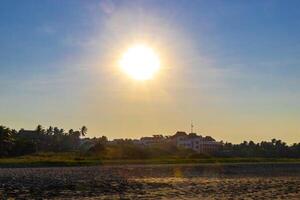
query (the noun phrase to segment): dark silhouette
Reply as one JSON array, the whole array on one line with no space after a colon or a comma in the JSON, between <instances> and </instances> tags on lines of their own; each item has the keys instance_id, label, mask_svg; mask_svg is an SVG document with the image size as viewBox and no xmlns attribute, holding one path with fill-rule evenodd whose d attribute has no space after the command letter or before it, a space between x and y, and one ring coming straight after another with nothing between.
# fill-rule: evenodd
<instances>
[{"instance_id":1,"label":"dark silhouette","mask_svg":"<svg viewBox=\"0 0 300 200\"><path fill-rule=\"evenodd\" d=\"M165 142L147 146L140 145L136 143L136 140L126 139L121 139L110 141L104 136L97 138L80 138L87 134L87 127L83 126L78 130L71 129L67 132L63 129L50 126L49 128L45 129L39 124L35 130L27 130L21 129L17 131L4 126L0 126L0 157L18 156L41 152L64 152L77 151L85 154L86 155L92 155L107 159L134 159L157 158L200 158L213 156L218 157L253 157L276 158L300 158L300 142L289 146L284 141L273 139L269 142L265 141L258 143L244 141L244 142L240 144L224 143L218 151L212 153L200 154L190 149L179 147L169 142ZM168 138L161 135L157 138ZM177 132L177 135L183 133ZM161 140L165 141L169 140Z\"/></svg>"},{"instance_id":2,"label":"dark silhouette","mask_svg":"<svg viewBox=\"0 0 300 200\"><path fill-rule=\"evenodd\" d=\"M60 152L75 151L79 149L81 138L80 140L80 136L84 136L87 132L87 129L84 125L80 130L76 131L72 129L67 132L64 131L64 129L60 129L57 127L50 127L47 129L45 129L39 124L35 130L26 130L22 129L18 131L10 129L4 126L0 126L0 157L12 156L16 156L30 154L38 152Z\"/></svg>"},{"instance_id":3,"label":"dark silhouette","mask_svg":"<svg viewBox=\"0 0 300 200\"><path fill-rule=\"evenodd\" d=\"M239 144L225 143L220 151L216 153L217 156L228 157L256 157L277 158L283 157L290 158L299 158L300 156L300 143L294 143L293 145L289 146L284 142L280 140L273 139L269 142L265 141L263 141L259 143L255 143L252 141L248 141L250 142L244 141L243 143Z\"/></svg>"}]
</instances>

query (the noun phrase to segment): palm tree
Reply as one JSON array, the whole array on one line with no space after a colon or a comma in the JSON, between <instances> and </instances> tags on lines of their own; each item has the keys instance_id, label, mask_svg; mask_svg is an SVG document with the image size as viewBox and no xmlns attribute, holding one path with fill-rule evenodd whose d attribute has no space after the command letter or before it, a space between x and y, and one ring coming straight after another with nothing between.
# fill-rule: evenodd
<instances>
[{"instance_id":1,"label":"palm tree","mask_svg":"<svg viewBox=\"0 0 300 200\"><path fill-rule=\"evenodd\" d=\"M74 134L74 130L72 129L71 128L68 132L68 135L71 136Z\"/></svg>"},{"instance_id":2,"label":"palm tree","mask_svg":"<svg viewBox=\"0 0 300 200\"><path fill-rule=\"evenodd\" d=\"M43 143L44 139L45 134L44 136L45 131L42 126L43 125L38 125L36 129L36 133L38 133L34 136L33 140L35 144L36 148L36 152L40 150L44 145Z\"/></svg>"},{"instance_id":3,"label":"palm tree","mask_svg":"<svg viewBox=\"0 0 300 200\"><path fill-rule=\"evenodd\" d=\"M64 134L64 129L60 129L59 132L59 133L62 137Z\"/></svg>"},{"instance_id":4,"label":"palm tree","mask_svg":"<svg viewBox=\"0 0 300 200\"><path fill-rule=\"evenodd\" d=\"M82 128L80 130L81 136L85 136L87 134L87 130L88 130L86 126L82 126Z\"/></svg>"},{"instance_id":5,"label":"palm tree","mask_svg":"<svg viewBox=\"0 0 300 200\"><path fill-rule=\"evenodd\" d=\"M10 152L12 148L13 143L11 135L11 130L8 128L4 126L0 126L0 156L7 156Z\"/></svg>"},{"instance_id":6,"label":"palm tree","mask_svg":"<svg viewBox=\"0 0 300 200\"><path fill-rule=\"evenodd\" d=\"M47 132L46 130L47 135L53 135L53 127L51 125L47 130Z\"/></svg>"},{"instance_id":7,"label":"palm tree","mask_svg":"<svg viewBox=\"0 0 300 200\"><path fill-rule=\"evenodd\" d=\"M38 125L36 129L36 132L39 134L43 133L44 131L43 127L40 125Z\"/></svg>"}]
</instances>

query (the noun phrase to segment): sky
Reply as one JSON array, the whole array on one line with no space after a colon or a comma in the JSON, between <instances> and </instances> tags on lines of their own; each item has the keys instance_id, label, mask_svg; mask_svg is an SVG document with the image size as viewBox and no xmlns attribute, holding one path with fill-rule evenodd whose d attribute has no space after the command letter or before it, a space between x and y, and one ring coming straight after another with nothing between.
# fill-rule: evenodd
<instances>
[{"instance_id":1,"label":"sky","mask_svg":"<svg viewBox=\"0 0 300 200\"><path fill-rule=\"evenodd\" d=\"M15 129L34 129L37 125L62 127L66 130L79 128L83 125L87 125L89 137L106 135L109 139L120 138L138 138L155 134L171 135L180 130L189 132L192 120L194 125L194 131L202 135L209 135L218 140L228 141L236 143L246 140L260 141L274 138L281 139L289 143L299 142L300 136L300 55L300 2L296 0L215 1L196 0L192 1L124 0L92 0L88 1L46 0L2 0L0 4L0 123ZM122 54L131 46L139 43L146 44L155 50L160 57L161 69L151 80L143 81L134 80L122 72L117 64Z\"/></svg>"}]
</instances>

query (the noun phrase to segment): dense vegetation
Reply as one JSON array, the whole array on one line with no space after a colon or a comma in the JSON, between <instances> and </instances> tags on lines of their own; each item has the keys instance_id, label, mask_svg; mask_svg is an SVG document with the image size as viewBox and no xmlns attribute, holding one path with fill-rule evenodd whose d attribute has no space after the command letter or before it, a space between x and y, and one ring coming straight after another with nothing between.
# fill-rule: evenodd
<instances>
[{"instance_id":1,"label":"dense vegetation","mask_svg":"<svg viewBox=\"0 0 300 200\"><path fill-rule=\"evenodd\" d=\"M269 142L265 141L258 143L254 143L253 141L247 142L245 140L242 144L237 144L225 143L219 151L209 154L202 153L200 154L190 149L180 148L174 145L169 143L153 145L146 147L144 147L134 144L132 140L120 140L116 143L112 144L109 144L99 141L87 152L91 153L93 155L97 155L105 159L150 159L173 158L182 159L180 158L196 159L203 158L220 157L224 158L229 157L258 158L256 157L267 158L300 158L300 143L289 146L283 141L274 139Z\"/></svg>"},{"instance_id":2,"label":"dense vegetation","mask_svg":"<svg viewBox=\"0 0 300 200\"><path fill-rule=\"evenodd\" d=\"M74 151L79 149L80 143L80 136L84 136L88 129L84 126L79 130L75 131L71 129L67 132L57 127L50 127L44 130L40 124L34 131L27 131L23 129L17 131L0 125L0 157L15 156L25 155L40 152L61 152Z\"/></svg>"},{"instance_id":3,"label":"dense vegetation","mask_svg":"<svg viewBox=\"0 0 300 200\"><path fill-rule=\"evenodd\" d=\"M196 155L194 151L190 149L180 148L172 144L160 144L148 146L146 147L134 144L131 140L123 140L117 142L113 144L106 144L99 141L91 148L87 151L86 155L96 155L104 159L110 159L108 160L115 159L156 159L177 158L190 158L194 155Z\"/></svg>"},{"instance_id":4,"label":"dense vegetation","mask_svg":"<svg viewBox=\"0 0 300 200\"><path fill-rule=\"evenodd\" d=\"M58 153L67 152L78 152L81 160L84 157L88 157L99 158L104 160L123 159L193 159L217 157L240 157L249 158L253 157L272 158L300 158L300 143L294 144L289 146L283 141L274 139L269 142L264 141L259 143L255 143L252 141L239 144L224 143L224 144L220 150L209 155L207 154L199 154L189 149L179 148L175 145L170 143L159 144L146 147L136 144L130 139L119 140L113 143L109 142L105 136L99 138L85 139L79 138L87 133L87 128L84 126L78 130L71 129L67 132L56 127L50 127L46 129L39 125L34 131L27 131L22 129L18 131L0 125L0 157L11 157L48 152L54 152Z\"/></svg>"},{"instance_id":5,"label":"dense vegetation","mask_svg":"<svg viewBox=\"0 0 300 200\"><path fill-rule=\"evenodd\" d=\"M250 142L244 141L244 142L240 144L236 144L226 143L224 144L221 150L216 153L216 156L223 157L254 157L277 158L300 158L300 143L295 143L289 146L284 142L280 140L273 139L270 141L263 141L259 143L255 143L252 141L248 141Z\"/></svg>"}]
</instances>

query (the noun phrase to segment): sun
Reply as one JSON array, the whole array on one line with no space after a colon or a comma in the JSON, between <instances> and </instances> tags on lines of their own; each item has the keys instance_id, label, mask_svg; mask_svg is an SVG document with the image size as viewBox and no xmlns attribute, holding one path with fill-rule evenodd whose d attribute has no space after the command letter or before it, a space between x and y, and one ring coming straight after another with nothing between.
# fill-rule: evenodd
<instances>
[{"instance_id":1,"label":"sun","mask_svg":"<svg viewBox=\"0 0 300 200\"><path fill-rule=\"evenodd\" d=\"M127 74L134 79L139 80L147 80L153 78L154 74L159 70L160 66L159 58L153 49L149 47L146 45L141 44L137 44L129 48L122 56L119 62L119 64L122 70Z\"/></svg>"}]
</instances>

